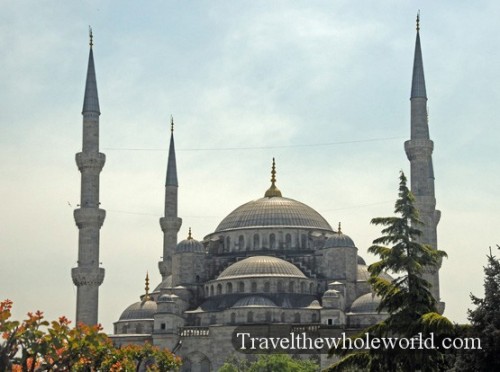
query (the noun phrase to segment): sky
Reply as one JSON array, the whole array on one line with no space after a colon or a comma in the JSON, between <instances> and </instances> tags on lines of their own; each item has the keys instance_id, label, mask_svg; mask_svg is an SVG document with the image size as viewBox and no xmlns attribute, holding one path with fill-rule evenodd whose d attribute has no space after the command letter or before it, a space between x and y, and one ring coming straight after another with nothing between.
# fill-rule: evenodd
<instances>
[{"instance_id":1,"label":"sky","mask_svg":"<svg viewBox=\"0 0 500 372\"><path fill-rule=\"evenodd\" d=\"M437 208L443 213L438 228L438 247L448 253L440 271L441 295L446 304L445 315L455 322L465 323L471 302L468 294L483 295L483 270L490 245L498 256L500 217L498 151L500 108L500 47L500 2L492 0L440 2L432 1L129 1L4 1L0 13L0 180L0 298L14 300L14 318L23 318L28 311L43 310L50 321L64 314L74 320L77 293L69 274L77 259L78 230L72 215L79 201L80 175L73 158L81 149L83 96L89 49L88 26L93 26L94 54L100 105L100 144L107 161L101 174L101 205L108 213L101 231L100 260L107 273L100 290L99 320L108 333L124 309L144 294L144 277L148 271L154 287L161 281L157 265L162 253L162 233L158 222L163 212L170 115L174 116L179 188L180 241L186 237L190 226L197 240L214 231L220 221L240 204L262 197L269 185L272 157L277 159L277 185L285 196L306 203L351 237L368 264L377 259L366 251L381 230L369 222L374 217L391 216L397 195L399 170L410 173L403 145L410 135L410 93L417 10L421 11L421 38L428 98L430 131L434 146Z\"/></svg>"}]
</instances>

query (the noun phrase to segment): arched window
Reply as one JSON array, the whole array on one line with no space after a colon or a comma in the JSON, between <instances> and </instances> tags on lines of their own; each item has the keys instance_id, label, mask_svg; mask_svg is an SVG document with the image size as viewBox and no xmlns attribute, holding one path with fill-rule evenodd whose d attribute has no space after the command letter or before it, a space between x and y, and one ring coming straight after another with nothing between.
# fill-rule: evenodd
<instances>
[{"instance_id":1,"label":"arched window","mask_svg":"<svg viewBox=\"0 0 500 372\"><path fill-rule=\"evenodd\" d=\"M265 316L265 321L267 322L271 322L272 318L272 314L271 311L266 311Z\"/></svg>"},{"instance_id":2,"label":"arched window","mask_svg":"<svg viewBox=\"0 0 500 372\"><path fill-rule=\"evenodd\" d=\"M270 249L276 249L276 237L274 233L271 233L269 237L269 241Z\"/></svg>"},{"instance_id":3,"label":"arched window","mask_svg":"<svg viewBox=\"0 0 500 372\"><path fill-rule=\"evenodd\" d=\"M233 291L232 283L230 282L229 281L226 285L226 293L232 293Z\"/></svg>"},{"instance_id":4,"label":"arched window","mask_svg":"<svg viewBox=\"0 0 500 372\"><path fill-rule=\"evenodd\" d=\"M217 286L217 295L221 295L222 293L222 286L223 285L219 284Z\"/></svg>"},{"instance_id":5,"label":"arched window","mask_svg":"<svg viewBox=\"0 0 500 372\"><path fill-rule=\"evenodd\" d=\"M257 293L257 284L256 282L252 282L251 285L251 292L255 293L256 291Z\"/></svg>"},{"instance_id":6,"label":"arched window","mask_svg":"<svg viewBox=\"0 0 500 372\"><path fill-rule=\"evenodd\" d=\"M308 244L306 243L308 243L307 236L306 234L302 234L301 237L301 249L306 249L308 248Z\"/></svg>"},{"instance_id":7,"label":"arched window","mask_svg":"<svg viewBox=\"0 0 500 372\"><path fill-rule=\"evenodd\" d=\"M239 282L238 288L238 292L243 293L245 290L245 286L244 282Z\"/></svg>"},{"instance_id":8,"label":"arched window","mask_svg":"<svg viewBox=\"0 0 500 372\"><path fill-rule=\"evenodd\" d=\"M282 292L284 291L283 288L283 283L282 281L278 281L277 286L277 290L278 292Z\"/></svg>"},{"instance_id":9,"label":"arched window","mask_svg":"<svg viewBox=\"0 0 500 372\"><path fill-rule=\"evenodd\" d=\"M252 315L254 315L252 311L249 311L247 314L247 322L250 323L254 321L254 316Z\"/></svg>"},{"instance_id":10,"label":"arched window","mask_svg":"<svg viewBox=\"0 0 500 372\"><path fill-rule=\"evenodd\" d=\"M289 283L289 292L292 293L295 291L295 282L291 281Z\"/></svg>"},{"instance_id":11,"label":"arched window","mask_svg":"<svg viewBox=\"0 0 500 372\"><path fill-rule=\"evenodd\" d=\"M226 239L225 251L228 252L230 251L231 240L229 236L227 236Z\"/></svg>"},{"instance_id":12,"label":"arched window","mask_svg":"<svg viewBox=\"0 0 500 372\"><path fill-rule=\"evenodd\" d=\"M264 292L270 292L270 284L269 282L265 282L264 285Z\"/></svg>"},{"instance_id":13,"label":"arched window","mask_svg":"<svg viewBox=\"0 0 500 372\"><path fill-rule=\"evenodd\" d=\"M306 286L304 282L301 282L300 285L300 289L301 293L306 293Z\"/></svg>"},{"instance_id":14,"label":"arched window","mask_svg":"<svg viewBox=\"0 0 500 372\"><path fill-rule=\"evenodd\" d=\"M285 323L286 317L285 319L285 314L283 311L281 314L281 322L284 323Z\"/></svg>"},{"instance_id":15,"label":"arched window","mask_svg":"<svg viewBox=\"0 0 500 372\"><path fill-rule=\"evenodd\" d=\"M314 292L314 284L312 283L310 283L309 287L309 291L312 295Z\"/></svg>"},{"instance_id":16,"label":"arched window","mask_svg":"<svg viewBox=\"0 0 500 372\"><path fill-rule=\"evenodd\" d=\"M259 234L254 234L253 239L253 249L256 250L260 249L260 238Z\"/></svg>"},{"instance_id":17,"label":"arched window","mask_svg":"<svg viewBox=\"0 0 500 372\"><path fill-rule=\"evenodd\" d=\"M287 249L290 249L292 245L291 234L286 234L285 238L286 246Z\"/></svg>"},{"instance_id":18,"label":"arched window","mask_svg":"<svg viewBox=\"0 0 500 372\"><path fill-rule=\"evenodd\" d=\"M311 317L311 321L312 323L316 323L317 321L317 314L315 313L313 313Z\"/></svg>"},{"instance_id":19,"label":"arched window","mask_svg":"<svg viewBox=\"0 0 500 372\"><path fill-rule=\"evenodd\" d=\"M296 323L300 323L301 321L301 317L300 313L295 313L294 318L294 322Z\"/></svg>"},{"instance_id":20,"label":"arched window","mask_svg":"<svg viewBox=\"0 0 500 372\"><path fill-rule=\"evenodd\" d=\"M211 285L210 290L210 296L213 296L214 294L214 287L215 286Z\"/></svg>"},{"instance_id":21,"label":"arched window","mask_svg":"<svg viewBox=\"0 0 500 372\"><path fill-rule=\"evenodd\" d=\"M210 318L210 324L216 324L217 320L216 322L216 315L212 315Z\"/></svg>"},{"instance_id":22,"label":"arched window","mask_svg":"<svg viewBox=\"0 0 500 372\"><path fill-rule=\"evenodd\" d=\"M230 323L233 324L237 323L236 322L236 315L233 311L233 313L231 313L230 319Z\"/></svg>"},{"instance_id":23,"label":"arched window","mask_svg":"<svg viewBox=\"0 0 500 372\"><path fill-rule=\"evenodd\" d=\"M244 236L240 234L238 244L240 252L242 250L244 250L245 246L244 240Z\"/></svg>"}]
</instances>

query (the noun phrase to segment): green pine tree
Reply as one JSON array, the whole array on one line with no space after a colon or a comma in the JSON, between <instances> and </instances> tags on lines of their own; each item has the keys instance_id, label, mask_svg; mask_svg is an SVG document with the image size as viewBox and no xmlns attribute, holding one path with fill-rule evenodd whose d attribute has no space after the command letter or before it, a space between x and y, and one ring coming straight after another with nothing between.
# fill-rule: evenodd
<instances>
[{"instance_id":1,"label":"green pine tree","mask_svg":"<svg viewBox=\"0 0 500 372\"><path fill-rule=\"evenodd\" d=\"M422 225L415 203L415 198L407 186L407 180L403 172L400 173L399 196L395 204L395 217L372 218L372 224L383 226L382 236L374 240L368 251L381 259L369 266L371 276L369 281L375 294L382 298L377 311L390 314L387 319L370 327L354 337L359 337L367 332L374 337L400 337L411 338L421 333L424 338L433 333L437 337L453 332L454 327L448 319L437 313L436 302L430 291L430 285L422 276L424 268L437 267L446 253L417 242L422 233L420 229ZM400 350L396 348L388 350L376 349L364 350L360 352L343 351L339 349L330 352L341 356L341 360L330 367L329 371L344 371L350 368L372 371L412 371L419 370L432 371L439 370L445 363L444 355L438 350ZM380 276L384 272L394 275L396 279L388 280Z\"/></svg>"},{"instance_id":2,"label":"green pine tree","mask_svg":"<svg viewBox=\"0 0 500 372\"><path fill-rule=\"evenodd\" d=\"M484 286L485 293L484 298L479 298L471 294L471 299L476 308L468 311L471 325L465 332L464 337L470 337L479 338L481 345L481 350L463 350L457 359L456 371L500 371L500 265L500 260L493 255L490 249L490 253L487 257L488 263L484 270L485 275Z\"/></svg>"}]
</instances>

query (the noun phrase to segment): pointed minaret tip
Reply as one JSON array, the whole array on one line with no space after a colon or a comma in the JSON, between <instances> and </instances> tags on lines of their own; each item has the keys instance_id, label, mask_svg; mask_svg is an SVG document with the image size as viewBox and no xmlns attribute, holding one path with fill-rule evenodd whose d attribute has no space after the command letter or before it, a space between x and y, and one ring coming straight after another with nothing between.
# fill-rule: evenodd
<instances>
[{"instance_id":1,"label":"pointed minaret tip","mask_svg":"<svg viewBox=\"0 0 500 372\"><path fill-rule=\"evenodd\" d=\"M418 11L416 21L416 29L417 33L416 37L414 57L413 70L412 82L411 93L411 98L427 98L426 93L426 88L424 74L422 53L420 41L420 36L419 32L420 28L420 11Z\"/></svg>"},{"instance_id":2,"label":"pointed minaret tip","mask_svg":"<svg viewBox=\"0 0 500 372\"><path fill-rule=\"evenodd\" d=\"M176 165L176 160L174 140L173 132L174 128L174 121L173 116L171 116L170 127L171 134L170 139L169 152L167 164L166 186L178 186L177 172Z\"/></svg>"},{"instance_id":3,"label":"pointed minaret tip","mask_svg":"<svg viewBox=\"0 0 500 372\"><path fill-rule=\"evenodd\" d=\"M275 184L276 182L276 173L275 158L273 157L272 167L271 174L271 186L265 193L265 197L280 197L282 196L281 191L277 188Z\"/></svg>"},{"instance_id":4,"label":"pointed minaret tip","mask_svg":"<svg viewBox=\"0 0 500 372\"><path fill-rule=\"evenodd\" d=\"M89 113L96 113L100 116L100 109L97 89L96 76L93 55L93 34L92 29L89 25L89 42L90 48L88 64L84 97L84 102L82 112L82 114Z\"/></svg>"},{"instance_id":5,"label":"pointed minaret tip","mask_svg":"<svg viewBox=\"0 0 500 372\"><path fill-rule=\"evenodd\" d=\"M91 49L93 46L93 35L91 26L89 24L89 40L90 38L89 43Z\"/></svg>"}]
</instances>

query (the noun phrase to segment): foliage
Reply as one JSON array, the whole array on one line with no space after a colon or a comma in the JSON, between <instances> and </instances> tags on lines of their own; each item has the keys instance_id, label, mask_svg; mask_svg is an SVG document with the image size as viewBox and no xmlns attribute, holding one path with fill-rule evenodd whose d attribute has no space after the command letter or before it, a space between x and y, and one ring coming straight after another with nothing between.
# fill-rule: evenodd
<instances>
[{"instance_id":1,"label":"foliage","mask_svg":"<svg viewBox=\"0 0 500 372\"><path fill-rule=\"evenodd\" d=\"M233 356L229 358L219 370L219 372L314 372L318 370L319 366L313 361L309 359L295 359L286 354L273 354L271 355L260 355L256 361L250 362L245 359L239 359Z\"/></svg>"},{"instance_id":2,"label":"foliage","mask_svg":"<svg viewBox=\"0 0 500 372\"><path fill-rule=\"evenodd\" d=\"M456 368L459 371L489 371L500 370L500 361L499 357L500 353L500 260L493 255L490 249L490 253L487 257L488 263L484 270L485 275L484 284L485 293L484 298L479 298L471 294L471 299L476 308L468 311L471 325L467 330L467 337L479 337L482 350L477 350L463 351L458 358Z\"/></svg>"},{"instance_id":3,"label":"foliage","mask_svg":"<svg viewBox=\"0 0 500 372\"><path fill-rule=\"evenodd\" d=\"M406 185L407 180L403 172L400 173L399 196L395 204L395 217L372 218L372 224L383 226L382 236L374 240L368 251L381 259L369 266L370 277L369 281L373 290L382 299L377 311L389 313L387 319L351 337L357 338L366 333L374 337L388 337L411 338L421 333L424 338L432 333L438 337L454 333L454 326L449 320L437 313L436 302L430 291L430 284L422 276L424 269L439 267L440 261L447 254L418 241L422 233L420 229L422 225L413 195ZM358 352L350 350L334 349L329 352L342 358L330 367L330 371L344 371L348 368L359 368L372 371L407 371L420 369L427 371L439 370L445 362L444 355L438 350L404 350L396 348L392 349L371 349ZM380 276L383 272L398 275L392 281Z\"/></svg>"},{"instance_id":4,"label":"foliage","mask_svg":"<svg viewBox=\"0 0 500 372\"><path fill-rule=\"evenodd\" d=\"M22 322L10 320L11 316L12 302L7 300L0 303L0 372L7 371L81 371L137 371L142 368L152 371L166 371L177 370L181 363L180 359L167 350L163 350L148 343L139 346L132 345L121 348L115 348L100 326L89 326L81 324L71 328L69 320L65 317L61 317L56 321L49 322L44 319L42 312L28 313L28 318Z\"/></svg>"}]
</instances>

